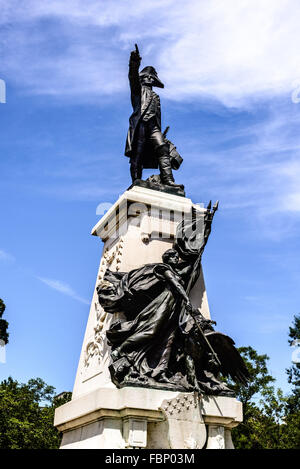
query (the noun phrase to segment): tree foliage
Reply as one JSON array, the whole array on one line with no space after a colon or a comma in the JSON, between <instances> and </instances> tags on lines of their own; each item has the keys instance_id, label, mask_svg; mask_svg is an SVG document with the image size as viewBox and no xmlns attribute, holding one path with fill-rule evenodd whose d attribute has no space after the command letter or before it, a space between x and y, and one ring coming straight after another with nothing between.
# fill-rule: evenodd
<instances>
[{"instance_id":1,"label":"tree foliage","mask_svg":"<svg viewBox=\"0 0 300 469\"><path fill-rule=\"evenodd\" d=\"M273 386L271 385L275 380L268 372L267 362L269 358L266 354L260 355L250 346L246 347L242 347L238 349L246 364L249 374L249 381L247 387L237 382L231 386L234 390L238 400L240 400L245 408L251 403L254 397L259 393L265 393L270 394L273 390Z\"/></svg>"},{"instance_id":2,"label":"tree foliage","mask_svg":"<svg viewBox=\"0 0 300 469\"><path fill-rule=\"evenodd\" d=\"M300 364L296 360L287 371L287 378L292 387L291 393L287 396L283 396L282 391L274 388L274 379L268 369L268 362L269 358L266 354L261 355L250 346L239 349L249 371L250 378L247 386L230 383L235 392L237 397L243 404L244 421L238 427L234 428L232 433L234 445L238 449L300 449ZM27 384L19 383L11 377L0 383L0 449L55 449L59 447L62 435L53 426L55 408L70 400L72 393L65 393L63 398L55 396L54 388L39 378L29 380ZM298 314L289 330L289 344L299 347L300 333L300 317ZM5 305L1 300L0 305L0 315L4 313Z\"/></svg>"},{"instance_id":3,"label":"tree foliage","mask_svg":"<svg viewBox=\"0 0 300 469\"><path fill-rule=\"evenodd\" d=\"M267 362L270 358L266 355L260 355L250 346L248 347L241 347L239 350L246 364L250 376L248 385L235 384L232 386L235 391L237 397L243 404L243 410L244 416L243 421L232 433L234 444L237 449L259 449L276 448L277 444L280 421L284 405L283 398L280 390L277 395L272 384L275 380L268 371Z\"/></svg>"},{"instance_id":4,"label":"tree foliage","mask_svg":"<svg viewBox=\"0 0 300 469\"><path fill-rule=\"evenodd\" d=\"M300 314L294 316L293 324L289 329L289 345L295 347L293 355L293 363L291 367L287 369L288 382L292 385L292 392L287 398L286 409L286 413L284 421L285 425L282 437L284 446L285 448L294 449L300 449Z\"/></svg>"},{"instance_id":5,"label":"tree foliage","mask_svg":"<svg viewBox=\"0 0 300 469\"><path fill-rule=\"evenodd\" d=\"M289 341L290 346L295 347L293 355L294 359L292 366L287 369L288 381L292 386L292 394L289 396L287 404L288 413L292 414L296 412L300 412L300 315L296 315L292 325L289 329Z\"/></svg>"},{"instance_id":6,"label":"tree foliage","mask_svg":"<svg viewBox=\"0 0 300 469\"><path fill-rule=\"evenodd\" d=\"M6 306L1 298L0 299L0 340L3 340L5 344L7 344L9 335L7 329L8 331L8 322L4 319L2 319L3 314L6 308Z\"/></svg>"},{"instance_id":7,"label":"tree foliage","mask_svg":"<svg viewBox=\"0 0 300 469\"><path fill-rule=\"evenodd\" d=\"M21 384L9 377L0 384L0 449L54 449L59 447L61 439L61 435L53 425L54 415L54 411L57 406L64 404L61 400L57 402L55 398L54 387L46 385L44 381L39 378L29 380L27 384ZM68 396L65 401L70 399L70 392Z\"/></svg>"},{"instance_id":8,"label":"tree foliage","mask_svg":"<svg viewBox=\"0 0 300 469\"><path fill-rule=\"evenodd\" d=\"M243 347L239 350L245 362L250 374L249 384L245 387L239 384L233 385L238 399L243 403L244 418L243 423L233 429L233 440L236 448L241 449L300 449L300 363L296 362L287 370L288 381L293 385L291 395L283 396L281 389L275 390L273 384L275 380L269 373L267 363L270 358L266 355L260 355L251 347ZM300 334L300 316L295 316L293 324L290 328L289 339L289 344L299 346Z\"/></svg>"}]
</instances>

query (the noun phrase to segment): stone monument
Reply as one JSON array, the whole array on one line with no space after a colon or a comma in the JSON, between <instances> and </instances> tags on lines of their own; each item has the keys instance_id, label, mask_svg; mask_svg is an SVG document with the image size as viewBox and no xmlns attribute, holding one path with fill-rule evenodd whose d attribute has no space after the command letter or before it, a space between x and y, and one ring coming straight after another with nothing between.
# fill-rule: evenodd
<instances>
[{"instance_id":1,"label":"stone monument","mask_svg":"<svg viewBox=\"0 0 300 469\"><path fill-rule=\"evenodd\" d=\"M212 221L219 204L205 208L193 203L185 194L183 186L175 183L172 170L180 167L182 159L175 147L161 130L159 97L151 88L155 86L163 87L154 67L146 67L139 73L140 57L137 45L130 58L129 76L133 109L124 153L130 158L131 185L93 228L92 235L100 237L104 244L88 321L71 401L56 409L55 425L63 434L61 449L92 448L115 449L136 448L159 449L232 449L231 429L242 421L242 404L236 400L230 387L225 384L219 375L246 384L248 376L247 369L231 338L214 330L209 310L201 263L201 259L211 231ZM142 181L142 171L144 167L159 168L161 174Z\"/></svg>"}]
</instances>

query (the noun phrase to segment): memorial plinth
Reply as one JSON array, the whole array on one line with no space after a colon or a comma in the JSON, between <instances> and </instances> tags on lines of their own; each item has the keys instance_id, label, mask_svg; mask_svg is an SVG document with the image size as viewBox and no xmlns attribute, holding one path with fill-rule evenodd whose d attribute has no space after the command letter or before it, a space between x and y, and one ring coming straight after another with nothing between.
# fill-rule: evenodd
<instances>
[{"instance_id":1,"label":"memorial plinth","mask_svg":"<svg viewBox=\"0 0 300 469\"><path fill-rule=\"evenodd\" d=\"M200 449L204 448L233 448L229 430L242 421L242 406L236 399L229 397L200 395L196 392L184 392L169 390L127 386L119 389L112 383L109 368L111 362L110 347L107 342L106 332L114 320L122 320L122 313L109 314L105 312L99 303L96 288L102 281L107 268L115 272L128 272L147 264L161 262L162 254L173 245L177 227L184 217L191 214L192 209L199 217L204 216L205 209L186 198L141 187L135 186L125 192L103 217L92 230L92 234L101 238L104 244L98 273L80 358L71 402L57 408L55 415L55 425L63 434L61 448L151 448L155 449L180 448ZM209 320L210 315L202 269L200 275L189 296L192 304Z\"/></svg>"}]
</instances>

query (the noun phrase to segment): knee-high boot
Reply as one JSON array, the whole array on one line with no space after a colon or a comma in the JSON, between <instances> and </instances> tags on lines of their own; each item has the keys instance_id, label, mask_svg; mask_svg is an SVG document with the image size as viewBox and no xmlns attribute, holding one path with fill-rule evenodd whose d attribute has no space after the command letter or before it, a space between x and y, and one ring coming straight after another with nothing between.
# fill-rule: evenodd
<instances>
[{"instance_id":1,"label":"knee-high boot","mask_svg":"<svg viewBox=\"0 0 300 469\"><path fill-rule=\"evenodd\" d=\"M167 145L161 145L161 146L157 148L158 161L160 172L161 182L166 185L178 187L182 188L183 186L175 183L172 171L172 167L171 166L169 153Z\"/></svg>"},{"instance_id":2,"label":"knee-high boot","mask_svg":"<svg viewBox=\"0 0 300 469\"><path fill-rule=\"evenodd\" d=\"M131 163L130 168L130 172L132 180L132 184L133 183L137 180L142 178L142 168Z\"/></svg>"}]
</instances>

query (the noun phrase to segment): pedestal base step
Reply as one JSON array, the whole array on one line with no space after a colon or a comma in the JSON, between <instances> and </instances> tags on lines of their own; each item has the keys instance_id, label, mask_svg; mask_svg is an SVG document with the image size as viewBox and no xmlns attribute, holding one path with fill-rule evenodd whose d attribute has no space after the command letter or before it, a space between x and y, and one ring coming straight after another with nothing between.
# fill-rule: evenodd
<instances>
[{"instance_id":1,"label":"pedestal base step","mask_svg":"<svg viewBox=\"0 0 300 469\"><path fill-rule=\"evenodd\" d=\"M80 397L56 409L55 418L55 425L63 434L61 449L115 449L136 448L159 449L200 449L205 447L209 449L228 449L233 448L231 437L231 429L242 421L242 404L235 399L227 397L201 396L197 393L185 393L150 389L146 388L127 388L120 389L103 388Z\"/></svg>"}]
</instances>

